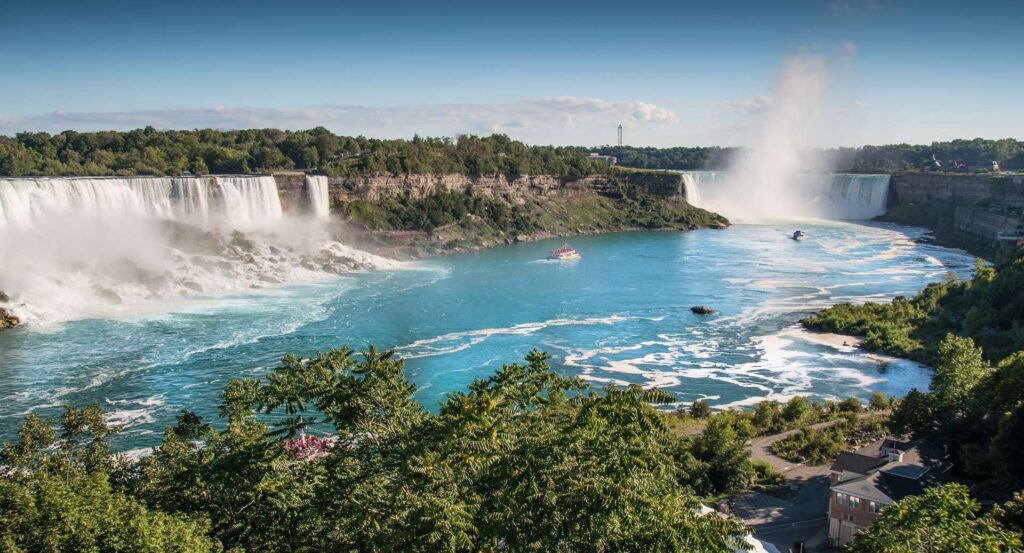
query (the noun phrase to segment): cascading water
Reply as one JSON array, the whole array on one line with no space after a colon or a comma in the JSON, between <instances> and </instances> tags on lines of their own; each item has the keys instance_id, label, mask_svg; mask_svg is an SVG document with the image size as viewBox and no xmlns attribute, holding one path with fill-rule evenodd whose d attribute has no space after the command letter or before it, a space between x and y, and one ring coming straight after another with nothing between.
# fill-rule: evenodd
<instances>
[{"instance_id":1,"label":"cascading water","mask_svg":"<svg viewBox=\"0 0 1024 553\"><path fill-rule=\"evenodd\" d=\"M702 187L714 186L718 181L718 177L724 173L712 171L680 171L684 185L684 190L687 201L690 205L697 207L702 207L704 203L701 192Z\"/></svg>"},{"instance_id":2,"label":"cascading water","mask_svg":"<svg viewBox=\"0 0 1024 553\"><path fill-rule=\"evenodd\" d=\"M1 178L0 189L0 289L12 299L2 306L32 324L96 317L119 316L155 307L161 311L170 302L186 296L227 293L293 282L304 282L335 274L394 265L394 262L344 246L333 239L319 217L326 204L326 179L312 178L316 196L310 196L318 216L285 220L276 184L271 176L209 176L199 177Z\"/></svg>"},{"instance_id":3,"label":"cascading water","mask_svg":"<svg viewBox=\"0 0 1024 553\"><path fill-rule=\"evenodd\" d=\"M854 220L866 220L882 215L886 212L890 175L869 175L835 174L828 177L827 195L823 206L823 214L828 218Z\"/></svg>"},{"instance_id":4,"label":"cascading water","mask_svg":"<svg viewBox=\"0 0 1024 553\"><path fill-rule=\"evenodd\" d=\"M215 177L135 177L113 178L24 178L0 179L0 226L9 225L28 227L42 220L68 213L93 216L125 213L191 223L218 220L232 226L248 226L282 218L282 210L275 180L269 176L219 176Z\"/></svg>"},{"instance_id":5,"label":"cascading water","mask_svg":"<svg viewBox=\"0 0 1024 553\"><path fill-rule=\"evenodd\" d=\"M762 218L815 218L849 220L867 220L885 213L888 193L889 175L855 175L851 174L797 175L786 189L786 197L775 198L769 205L755 205L743 192L749 188L749 183L736 183L735 176L727 172L703 171L683 171L682 176L687 199L691 205L715 211L729 217L747 220Z\"/></svg>"},{"instance_id":6,"label":"cascading water","mask_svg":"<svg viewBox=\"0 0 1024 553\"><path fill-rule=\"evenodd\" d=\"M328 219L330 215L328 180L326 176L310 175L305 175L305 189L311 210L319 219Z\"/></svg>"}]
</instances>

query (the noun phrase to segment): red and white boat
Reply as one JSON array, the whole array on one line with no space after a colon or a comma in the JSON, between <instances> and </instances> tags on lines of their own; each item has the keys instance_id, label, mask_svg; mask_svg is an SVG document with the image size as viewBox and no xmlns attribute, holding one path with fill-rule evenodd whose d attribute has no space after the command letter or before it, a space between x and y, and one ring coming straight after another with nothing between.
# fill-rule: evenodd
<instances>
[{"instance_id":1,"label":"red and white boat","mask_svg":"<svg viewBox=\"0 0 1024 553\"><path fill-rule=\"evenodd\" d=\"M546 259L551 260L572 260L579 259L580 255L578 251L572 248L568 244L564 244L563 247L549 251Z\"/></svg>"}]
</instances>

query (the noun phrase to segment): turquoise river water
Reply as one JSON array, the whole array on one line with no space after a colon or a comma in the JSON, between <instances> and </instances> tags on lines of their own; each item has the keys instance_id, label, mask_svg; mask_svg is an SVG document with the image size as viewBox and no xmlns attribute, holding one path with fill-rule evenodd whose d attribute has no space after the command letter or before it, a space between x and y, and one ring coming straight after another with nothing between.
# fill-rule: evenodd
<instances>
[{"instance_id":1,"label":"turquoise river water","mask_svg":"<svg viewBox=\"0 0 1024 553\"><path fill-rule=\"evenodd\" d=\"M583 259L569 262L541 261L546 250L562 245L560 240L521 244L416 263L401 270L379 271L245 294L186 300L170 312L121 320L82 320L50 327L20 328L0 334L0 439L11 439L25 415L33 411L56 418L64 403L100 402L112 422L126 427L115 445L124 450L156 445L163 429L185 407L215 421L219 395L230 378L263 376L286 353L305 356L340 345L395 347L407 361L409 377L419 386L417 398L433 409L445 394L522 357L533 347L551 352L556 370L586 378L596 385L636 383L666 388L683 404L706 397L714 407L744 407L766 398L784 399L796 394L817 398L867 397L875 389L896 395L928 384L929 369L904 361L886 361L798 329L799 318L836 302L881 300L915 292L950 270L967 277L974 261L962 253L912 241L920 230L836 222L799 225L809 237L799 242L788 239L795 225L737 225L725 230L609 234L572 238ZM699 304L712 306L721 313L707 318L691 314L689 307Z\"/></svg>"}]
</instances>

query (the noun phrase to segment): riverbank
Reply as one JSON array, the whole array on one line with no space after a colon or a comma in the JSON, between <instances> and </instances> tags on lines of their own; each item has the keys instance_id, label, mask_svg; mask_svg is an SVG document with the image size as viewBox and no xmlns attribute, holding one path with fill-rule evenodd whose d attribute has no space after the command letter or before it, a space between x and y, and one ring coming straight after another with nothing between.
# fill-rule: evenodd
<instances>
[{"instance_id":1,"label":"riverbank","mask_svg":"<svg viewBox=\"0 0 1024 553\"><path fill-rule=\"evenodd\" d=\"M886 213L874 219L876 221L923 228L931 232L917 241L931 243L939 246L962 250L974 256L990 261L997 259L1002 253L993 240L985 239L959 229L955 225L955 206L946 202L930 202L922 204L896 205L890 206Z\"/></svg>"}]
</instances>

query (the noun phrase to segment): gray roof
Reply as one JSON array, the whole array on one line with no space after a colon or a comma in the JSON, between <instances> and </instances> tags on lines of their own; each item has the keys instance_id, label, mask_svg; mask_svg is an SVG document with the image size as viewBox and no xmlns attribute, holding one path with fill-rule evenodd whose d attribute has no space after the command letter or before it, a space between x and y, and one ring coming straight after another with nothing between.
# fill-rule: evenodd
<instances>
[{"instance_id":1,"label":"gray roof","mask_svg":"<svg viewBox=\"0 0 1024 553\"><path fill-rule=\"evenodd\" d=\"M831 470L835 472L842 472L846 471L861 474L867 474L880 467L885 465L888 461L884 458L875 456L867 456L852 452L842 452L831 466Z\"/></svg>"},{"instance_id":2,"label":"gray roof","mask_svg":"<svg viewBox=\"0 0 1024 553\"><path fill-rule=\"evenodd\" d=\"M832 466L833 471L849 471L866 475L837 484L830 489L888 505L910 495L919 495L928 487L954 482L970 484L966 481L951 477L947 472L951 465L943 459L944 452L929 442L923 440L919 440L898 448L904 452L902 461L887 462L886 458L869 456L855 453L843 452Z\"/></svg>"}]
</instances>

